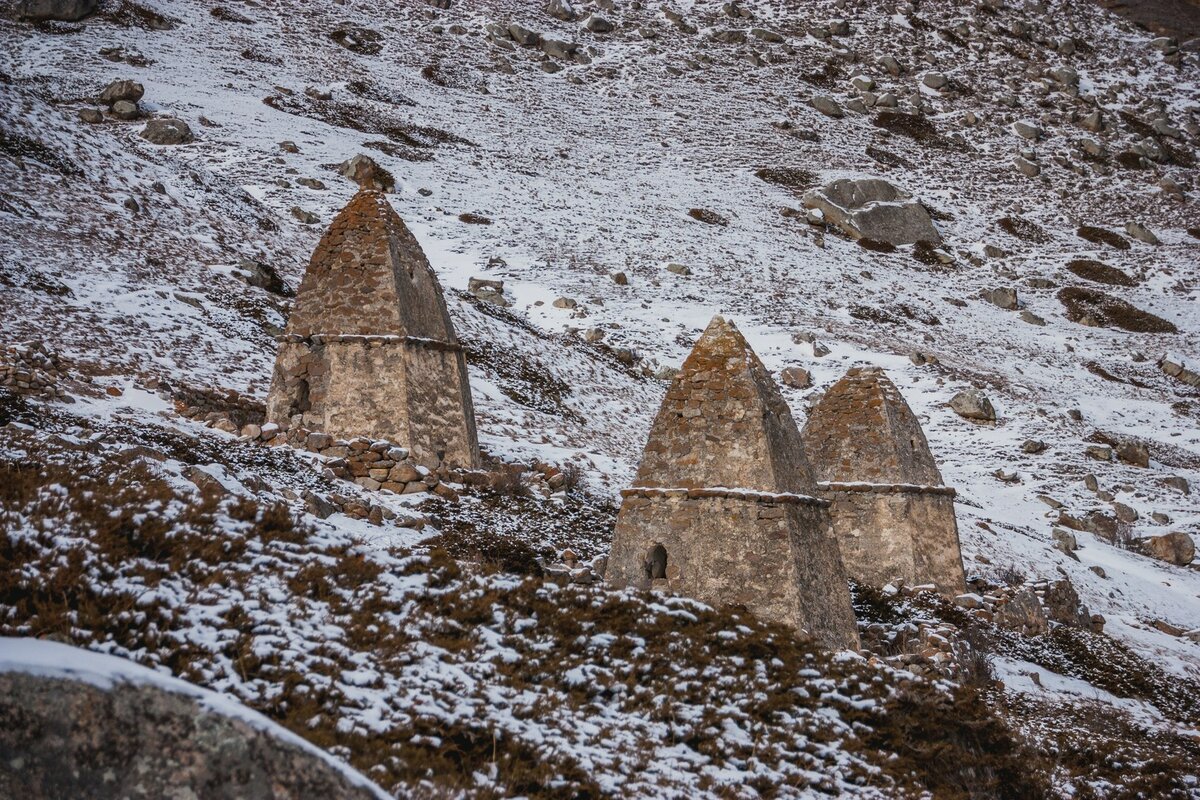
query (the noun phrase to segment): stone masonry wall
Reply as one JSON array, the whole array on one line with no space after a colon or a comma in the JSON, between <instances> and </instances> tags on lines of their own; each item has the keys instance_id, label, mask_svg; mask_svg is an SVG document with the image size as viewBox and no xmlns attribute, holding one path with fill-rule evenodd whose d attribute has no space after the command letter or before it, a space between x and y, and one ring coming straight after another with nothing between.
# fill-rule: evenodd
<instances>
[{"instance_id":1,"label":"stone masonry wall","mask_svg":"<svg viewBox=\"0 0 1200 800\"><path fill-rule=\"evenodd\" d=\"M824 501L811 497L815 489L796 425L773 380L735 326L718 316L709 324L674 379L651 428L634 486L624 491L606 577L619 585L672 588L715 605L740 603L763 617L808 630L816 639L832 647L856 647L857 635L846 579ZM663 548L671 574L662 569Z\"/></svg>"},{"instance_id":2,"label":"stone masonry wall","mask_svg":"<svg viewBox=\"0 0 1200 800\"><path fill-rule=\"evenodd\" d=\"M931 492L874 490L870 491L830 491L822 493L832 501L831 514L846 573L857 580L876 586L934 584L943 594L956 595L965 591L965 577L962 564L952 494Z\"/></svg>"},{"instance_id":3,"label":"stone masonry wall","mask_svg":"<svg viewBox=\"0 0 1200 800\"><path fill-rule=\"evenodd\" d=\"M473 405L464 355L460 349L453 349L417 342L406 346L406 374L415 377L407 382L409 425L408 446L417 462L432 465L441 460L466 467L477 466L479 462L477 433L475 427Z\"/></svg>"},{"instance_id":4,"label":"stone masonry wall","mask_svg":"<svg viewBox=\"0 0 1200 800\"><path fill-rule=\"evenodd\" d=\"M826 646L837 648L857 647L856 625L849 604L839 604L836 599L847 590L841 570L826 569L812 540L813 536L828 537L829 519L820 501L789 503L745 500L734 497L688 497L686 492L639 493L634 491L624 498L605 578L618 587L659 588L682 593L716 606L728 604L743 605L760 617L806 630ZM651 577L652 550L659 544L667 551L664 578Z\"/></svg>"}]
</instances>

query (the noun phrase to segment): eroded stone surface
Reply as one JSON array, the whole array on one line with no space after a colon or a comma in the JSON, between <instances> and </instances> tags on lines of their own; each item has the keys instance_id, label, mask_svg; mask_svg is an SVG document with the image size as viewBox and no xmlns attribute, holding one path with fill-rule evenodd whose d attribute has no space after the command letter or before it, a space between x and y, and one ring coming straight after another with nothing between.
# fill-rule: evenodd
<instances>
[{"instance_id":1,"label":"eroded stone surface","mask_svg":"<svg viewBox=\"0 0 1200 800\"><path fill-rule=\"evenodd\" d=\"M267 406L267 419L284 427L295 425L347 439L358 436L393 441L408 447L419 464L478 467L478 444L464 355L453 329L438 280L417 241L380 192L364 189L339 213L316 248L300 288L280 346Z\"/></svg>"},{"instance_id":2,"label":"eroded stone surface","mask_svg":"<svg viewBox=\"0 0 1200 800\"><path fill-rule=\"evenodd\" d=\"M774 382L735 326L716 316L672 382L653 425L632 490L625 491L606 576L615 585L670 589L716 605L741 603L759 615L804 629L829 647L855 647L858 640L844 572L824 502L811 497L815 489L796 425Z\"/></svg>"}]
</instances>

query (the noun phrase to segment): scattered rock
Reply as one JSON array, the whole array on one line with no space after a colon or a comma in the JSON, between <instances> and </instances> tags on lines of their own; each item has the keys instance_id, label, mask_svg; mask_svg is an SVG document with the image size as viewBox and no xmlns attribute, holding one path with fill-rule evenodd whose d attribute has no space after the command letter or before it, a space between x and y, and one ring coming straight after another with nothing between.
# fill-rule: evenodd
<instances>
[{"instance_id":1,"label":"scattered rock","mask_svg":"<svg viewBox=\"0 0 1200 800\"><path fill-rule=\"evenodd\" d=\"M18 0L15 6L15 11L17 18L33 22L44 21L61 21L72 22L80 20L96 11L99 4L97 0Z\"/></svg>"},{"instance_id":2,"label":"scattered rock","mask_svg":"<svg viewBox=\"0 0 1200 800\"><path fill-rule=\"evenodd\" d=\"M928 72L921 79L923 85L932 90L940 90L948 85L949 81L945 75L939 72Z\"/></svg>"},{"instance_id":3,"label":"scattered rock","mask_svg":"<svg viewBox=\"0 0 1200 800\"><path fill-rule=\"evenodd\" d=\"M78 113L79 118L84 122L90 124L98 124L103 122L103 115L101 111L97 109L88 107L80 109Z\"/></svg>"},{"instance_id":4,"label":"scattered rock","mask_svg":"<svg viewBox=\"0 0 1200 800\"><path fill-rule=\"evenodd\" d=\"M941 237L934 226L928 211L906 193L882 179L869 178L865 179L840 179L804 194L804 206L821 211L825 219L855 240L864 238L896 246L910 244L921 241L937 244L941 242Z\"/></svg>"},{"instance_id":5,"label":"scattered rock","mask_svg":"<svg viewBox=\"0 0 1200 800\"><path fill-rule=\"evenodd\" d=\"M840 104L835 100L825 95L816 95L811 98L810 102L813 108L825 115L832 118L842 118L844 115L844 111Z\"/></svg>"},{"instance_id":6,"label":"scattered rock","mask_svg":"<svg viewBox=\"0 0 1200 800\"><path fill-rule=\"evenodd\" d=\"M1017 121L1012 124L1012 130L1020 136L1029 140L1036 140L1042 137L1044 133L1042 129L1034 124L1021 121Z\"/></svg>"},{"instance_id":7,"label":"scattered rock","mask_svg":"<svg viewBox=\"0 0 1200 800\"><path fill-rule=\"evenodd\" d=\"M330 38L342 47L354 53L362 55L375 55L381 52L383 36L376 31L362 27L349 25L338 29L330 33Z\"/></svg>"},{"instance_id":8,"label":"scattered rock","mask_svg":"<svg viewBox=\"0 0 1200 800\"><path fill-rule=\"evenodd\" d=\"M390 172L379 165L370 157L362 154L358 154L338 165L338 174L354 182L362 189L390 192L394 190L395 184L394 176Z\"/></svg>"},{"instance_id":9,"label":"scattered rock","mask_svg":"<svg viewBox=\"0 0 1200 800\"><path fill-rule=\"evenodd\" d=\"M1106 462L1111 462L1113 453L1112 448L1106 445L1090 445L1085 449L1084 456L1090 459Z\"/></svg>"},{"instance_id":10,"label":"scattered rock","mask_svg":"<svg viewBox=\"0 0 1200 800\"><path fill-rule=\"evenodd\" d=\"M180 145L192 142L194 137L190 128L185 121L175 118L159 118L149 120L139 135L153 144L162 145Z\"/></svg>"},{"instance_id":11,"label":"scattered rock","mask_svg":"<svg viewBox=\"0 0 1200 800\"><path fill-rule=\"evenodd\" d=\"M611 32L614 28L613 24L605 18L593 13L584 23L584 27L592 33L602 34Z\"/></svg>"},{"instance_id":12,"label":"scattered rock","mask_svg":"<svg viewBox=\"0 0 1200 800\"><path fill-rule=\"evenodd\" d=\"M504 295L504 284L502 280L483 279L473 277L469 279L468 292L482 301L505 309L511 305Z\"/></svg>"},{"instance_id":13,"label":"scattered rock","mask_svg":"<svg viewBox=\"0 0 1200 800\"><path fill-rule=\"evenodd\" d=\"M97 97L98 103L112 107L116 102L125 101L135 104L141 100L144 95L144 89L143 85L132 80L113 80Z\"/></svg>"},{"instance_id":14,"label":"scattered rock","mask_svg":"<svg viewBox=\"0 0 1200 800\"><path fill-rule=\"evenodd\" d=\"M1125 231L1130 237L1151 245L1157 245L1161 242L1156 235L1142 224L1134 221L1126 222Z\"/></svg>"},{"instance_id":15,"label":"scattered rock","mask_svg":"<svg viewBox=\"0 0 1200 800\"><path fill-rule=\"evenodd\" d=\"M1181 566L1189 564L1195 558L1195 543L1188 534L1181 532L1172 532L1164 535L1150 537L1140 540L1139 545L1142 552L1149 556L1162 561Z\"/></svg>"},{"instance_id":16,"label":"scattered rock","mask_svg":"<svg viewBox=\"0 0 1200 800\"><path fill-rule=\"evenodd\" d=\"M140 111L138 107L135 103L125 100L120 100L111 105L111 112L115 118L125 121L129 121L136 120L140 115Z\"/></svg>"},{"instance_id":17,"label":"scattered rock","mask_svg":"<svg viewBox=\"0 0 1200 800\"><path fill-rule=\"evenodd\" d=\"M262 716L224 696L120 658L46 641L10 639L5 644L6 668L0 675L0 752L5 753L5 787L30 800L49 798L206 798L210 800L271 800L282 797L312 797L368 800L385 794L327 754Z\"/></svg>"},{"instance_id":18,"label":"scattered rock","mask_svg":"<svg viewBox=\"0 0 1200 800\"><path fill-rule=\"evenodd\" d=\"M1190 485L1187 479L1180 476L1169 476L1162 479L1162 485L1186 495L1190 495Z\"/></svg>"},{"instance_id":19,"label":"scattered rock","mask_svg":"<svg viewBox=\"0 0 1200 800\"><path fill-rule=\"evenodd\" d=\"M1124 439L1119 441L1115 449L1116 457L1125 463L1144 468L1148 468L1150 459L1149 447L1146 443L1131 439Z\"/></svg>"},{"instance_id":20,"label":"scattered rock","mask_svg":"<svg viewBox=\"0 0 1200 800\"><path fill-rule=\"evenodd\" d=\"M1053 528L1052 533L1055 548L1059 550L1072 556L1078 548L1078 543L1074 534L1068 530L1061 528Z\"/></svg>"},{"instance_id":21,"label":"scattered rock","mask_svg":"<svg viewBox=\"0 0 1200 800\"><path fill-rule=\"evenodd\" d=\"M1188 385L1195 387L1200 387L1200 372L1190 369L1183 363L1178 361L1174 361L1165 354L1157 363L1162 372Z\"/></svg>"},{"instance_id":22,"label":"scattered rock","mask_svg":"<svg viewBox=\"0 0 1200 800\"><path fill-rule=\"evenodd\" d=\"M1041 173L1041 167L1036 163L1022 156L1019 155L1014 158L1014 164L1020 173L1028 177L1038 177Z\"/></svg>"},{"instance_id":23,"label":"scattered rock","mask_svg":"<svg viewBox=\"0 0 1200 800\"><path fill-rule=\"evenodd\" d=\"M693 208L688 211L688 215L694 219L709 225L720 226L728 226L728 220L719 214L707 209Z\"/></svg>"},{"instance_id":24,"label":"scattered rock","mask_svg":"<svg viewBox=\"0 0 1200 800\"><path fill-rule=\"evenodd\" d=\"M576 308L578 304L577 301L571 298L564 297L560 297L553 301L553 305L555 308L566 309L572 309Z\"/></svg>"},{"instance_id":25,"label":"scattered rock","mask_svg":"<svg viewBox=\"0 0 1200 800\"><path fill-rule=\"evenodd\" d=\"M1092 630L1092 616L1087 607L1082 604L1078 594L1071 582L1065 578L1051 583L1044 589L1042 602L1047 618L1054 622L1083 630Z\"/></svg>"},{"instance_id":26,"label":"scattered rock","mask_svg":"<svg viewBox=\"0 0 1200 800\"><path fill-rule=\"evenodd\" d=\"M1017 290L1014 288L1001 287L983 291L980 296L988 302L1001 308L1007 310L1016 310L1019 304L1018 299Z\"/></svg>"},{"instance_id":27,"label":"scattered rock","mask_svg":"<svg viewBox=\"0 0 1200 800\"><path fill-rule=\"evenodd\" d=\"M546 5L544 9L547 14L557 19L564 21L574 21L576 18L576 13L569 0L550 0Z\"/></svg>"},{"instance_id":28,"label":"scattered rock","mask_svg":"<svg viewBox=\"0 0 1200 800\"><path fill-rule=\"evenodd\" d=\"M1031 589L1020 589L1009 601L997 611L994 618L997 624L1015 631L1025 636L1036 636L1046 633L1050 626L1044 609L1036 594Z\"/></svg>"},{"instance_id":29,"label":"scattered rock","mask_svg":"<svg viewBox=\"0 0 1200 800\"><path fill-rule=\"evenodd\" d=\"M949 401L949 407L960 416L970 420L992 422L996 421L996 414L993 406L988 397L978 389L969 389L958 393Z\"/></svg>"},{"instance_id":30,"label":"scattered rock","mask_svg":"<svg viewBox=\"0 0 1200 800\"><path fill-rule=\"evenodd\" d=\"M781 380L784 385L798 389L802 389L810 387L812 383L809 371L801 367L795 366L785 368L781 372Z\"/></svg>"}]
</instances>

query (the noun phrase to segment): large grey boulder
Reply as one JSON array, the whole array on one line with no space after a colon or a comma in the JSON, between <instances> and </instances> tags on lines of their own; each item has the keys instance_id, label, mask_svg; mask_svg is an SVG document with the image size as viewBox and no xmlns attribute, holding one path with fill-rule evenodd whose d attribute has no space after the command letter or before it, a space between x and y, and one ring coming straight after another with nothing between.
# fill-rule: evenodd
<instances>
[{"instance_id":1,"label":"large grey boulder","mask_svg":"<svg viewBox=\"0 0 1200 800\"><path fill-rule=\"evenodd\" d=\"M121 101L127 101L135 104L141 100L145 92L143 85L133 80L114 80L103 89L96 99L101 103L110 106Z\"/></svg>"},{"instance_id":2,"label":"large grey boulder","mask_svg":"<svg viewBox=\"0 0 1200 800\"><path fill-rule=\"evenodd\" d=\"M1172 532L1164 535L1149 537L1140 541L1141 548L1145 554L1162 561L1182 566L1189 564L1194 559L1196 550L1194 541L1188 534L1181 532Z\"/></svg>"},{"instance_id":3,"label":"large grey boulder","mask_svg":"<svg viewBox=\"0 0 1200 800\"><path fill-rule=\"evenodd\" d=\"M949 407L959 415L967 419L984 422L994 422L996 418L995 410L988 397L976 388L958 392L949 402Z\"/></svg>"},{"instance_id":4,"label":"large grey boulder","mask_svg":"<svg viewBox=\"0 0 1200 800\"><path fill-rule=\"evenodd\" d=\"M163 145L174 145L185 144L193 141L193 133L185 121L175 118L159 118L148 121L140 134L142 138L154 144Z\"/></svg>"},{"instance_id":5,"label":"large grey boulder","mask_svg":"<svg viewBox=\"0 0 1200 800\"><path fill-rule=\"evenodd\" d=\"M98 0L18 0L15 6L16 16L20 19L32 21L77 21L94 12L98 6Z\"/></svg>"},{"instance_id":6,"label":"large grey boulder","mask_svg":"<svg viewBox=\"0 0 1200 800\"><path fill-rule=\"evenodd\" d=\"M925 208L908 194L882 179L867 178L863 179L840 179L804 194L803 202L806 207L820 210L827 221L854 239L868 239L896 245L912 244L921 241L939 244L942 240Z\"/></svg>"},{"instance_id":7,"label":"large grey boulder","mask_svg":"<svg viewBox=\"0 0 1200 800\"><path fill-rule=\"evenodd\" d=\"M208 800L276 800L283 797L376 800L390 796L350 768L262 716L222 696L120 659L46 641L27 639L0 639L0 797L33 800L84 798L91 800L150 800L154 798L204 798Z\"/></svg>"}]
</instances>

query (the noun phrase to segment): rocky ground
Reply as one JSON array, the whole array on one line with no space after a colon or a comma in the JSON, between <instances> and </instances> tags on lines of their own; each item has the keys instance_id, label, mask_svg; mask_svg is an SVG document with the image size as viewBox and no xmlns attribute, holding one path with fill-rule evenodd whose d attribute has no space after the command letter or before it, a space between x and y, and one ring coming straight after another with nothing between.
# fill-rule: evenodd
<instances>
[{"instance_id":1,"label":"rocky ground","mask_svg":"<svg viewBox=\"0 0 1200 800\"><path fill-rule=\"evenodd\" d=\"M766 793L765 786L892 795L961 782L882 757L918 735L924 708L900 687L968 703L942 680L957 678L1012 745L1060 753L1043 777L1055 793L1105 797L1197 794L1194 718L1200 667L1200 578L1186 549L1200 526L1200 314L1197 310L1197 55L1091 3L610 3L543 7L504 2L168 3L107 0L81 23L0 21L7 47L0 56L0 354L7 545L12 570L0 577L0 627L10 635L54 635L147 663L235 696L355 764L384 787L508 795L568 785L577 793L678 796ZM713 313L731 316L772 371L793 370L784 390L799 423L817 394L856 363L883 366L920 417L947 484L958 487L959 528L974 595L954 607L908 591L859 601L865 660L801 652L759 623L677 601L607 594L587 564L607 551L618 488L628 484L667 378ZM482 487L438 477L452 491L397 494L364 489L298 442L266 442L259 413L289 299L321 230L355 189L335 167L361 151L397 177L391 202L419 238L441 280L468 357L481 438L492 466L507 464L511 479ZM929 214L939 246L849 236L812 190L838 179L884 178ZM125 488L111 510L130 527L99 525L106 492L78 495L97 475ZM733 676L724 721L696 693L716 674ZM1088 626L1051 611L1064 578L1088 610ZM756 695L756 681L808 698L783 710ZM972 682L965 640L990 663L991 677ZM727 639L737 645L714 667L695 648ZM579 608L621 606L613 632ZM350 565L332 577L302 573L307 563ZM788 740L781 720L801 720L806 741ZM855 709L829 718L825 694ZM147 531L134 508L163 520ZM29 597L53 576L57 593Z\"/></svg>"}]
</instances>

